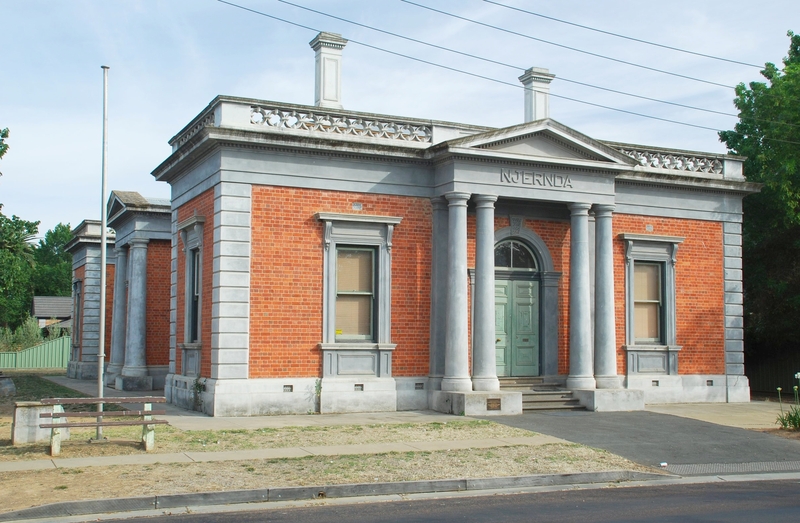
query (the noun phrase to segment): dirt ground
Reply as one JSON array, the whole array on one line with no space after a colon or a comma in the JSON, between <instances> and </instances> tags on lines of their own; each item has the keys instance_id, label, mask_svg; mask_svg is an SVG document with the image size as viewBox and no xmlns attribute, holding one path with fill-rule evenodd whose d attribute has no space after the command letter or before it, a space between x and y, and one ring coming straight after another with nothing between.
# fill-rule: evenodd
<instances>
[{"instance_id":1,"label":"dirt ground","mask_svg":"<svg viewBox=\"0 0 800 523\"><path fill-rule=\"evenodd\" d=\"M406 481L425 479L471 478L617 470L655 471L606 452L572 444L549 444L540 446L520 446L484 449L312 457L285 459L191 463L168 463L138 466L128 465L24 471L0 473L0 497L3 501L1 512L61 501L290 486ZM529 432L485 421L456 421L447 423L322 427L294 427L245 431L180 431L171 427L156 427L156 452L202 451L357 444L383 442L481 439L521 436L531 436ZM144 452L136 443L137 429L119 429L107 432L112 441L102 444L87 444L92 430L74 430L71 439L62 444L62 458L132 454ZM12 461L49 459L46 444L12 448L9 439L0 440L0 461ZM0 421L0 435L10 435L10 418L4 416Z\"/></svg>"}]
</instances>

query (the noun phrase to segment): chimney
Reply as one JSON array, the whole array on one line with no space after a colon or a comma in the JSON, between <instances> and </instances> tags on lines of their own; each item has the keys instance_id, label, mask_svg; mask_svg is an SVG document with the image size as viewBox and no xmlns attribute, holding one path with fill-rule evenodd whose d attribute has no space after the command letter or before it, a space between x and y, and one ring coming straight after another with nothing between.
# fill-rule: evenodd
<instances>
[{"instance_id":1,"label":"chimney","mask_svg":"<svg viewBox=\"0 0 800 523\"><path fill-rule=\"evenodd\" d=\"M550 74L547 68L532 67L525 71L523 75L519 77L519 81L524 85L524 122L529 122L549 118L549 97L550 83L555 76L554 74Z\"/></svg>"},{"instance_id":2,"label":"chimney","mask_svg":"<svg viewBox=\"0 0 800 523\"><path fill-rule=\"evenodd\" d=\"M308 44L315 52L315 106L342 109L341 98L341 72L342 50L348 42L340 34L321 32Z\"/></svg>"}]
</instances>

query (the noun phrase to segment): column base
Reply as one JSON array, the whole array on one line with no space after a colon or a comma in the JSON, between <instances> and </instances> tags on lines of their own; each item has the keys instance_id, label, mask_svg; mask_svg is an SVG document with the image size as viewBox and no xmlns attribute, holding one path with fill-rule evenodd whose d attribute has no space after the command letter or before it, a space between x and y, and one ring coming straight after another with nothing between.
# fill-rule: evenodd
<instances>
[{"instance_id":1,"label":"column base","mask_svg":"<svg viewBox=\"0 0 800 523\"><path fill-rule=\"evenodd\" d=\"M446 377L442 379L441 386L441 391L452 391L463 392L472 391L472 380L468 377L462 378Z\"/></svg>"},{"instance_id":2,"label":"column base","mask_svg":"<svg viewBox=\"0 0 800 523\"><path fill-rule=\"evenodd\" d=\"M472 380L473 391L500 391L499 380L495 377L474 377L473 375Z\"/></svg>"},{"instance_id":3,"label":"column base","mask_svg":"<svg viewBox=\"0 0 800 523\"><path fill-rule=\"evenodd\" d=\"M522 393L509 391L499 392L489 392L485 391L477 392L461 392L431 391L429 396L430 408L434 411L463 416L517 415L522 414Z\"/></svg>"},{"instance_id":4,"label":"column base","mask_svg":"<svg viewBox=\"0 0 800 523\"><path fill-rule=\"evenodd\" d=\"M574 391L574 397L578 399L581 405L590 411L603 412L636 411L644 410L645 406L644 396L644 391L635 389L620 389L614 390L607 389L603 390L582 390Z\"/></svg>"},{"instance_id":5,"label":"column base","mask_svg":"<svg viewBox=\"0 0 800 523\"><path fill-rule=\"evenodd\" d=\"M147 366L124 366L120 373L122 376L131 377L144 377L149 375L148 368Z\"/></svg>"},{"instance_id":6,"label":"column base","mask_svg":"<svg viewBox=\"0 0 800 523\"><path fill-rule=\"evenodd\" d=\"M150 376L126 376L122 375L117 377L115 383L115 390L134 391L146 391L153 390L153 378Z\"/></svg>"},{"instance_id":7,"label":"column base","mask_svg":"<svg viewBox=\"0 0 800 523\"><path fill-rule=\"evenodd\" d=\"M594 376L568 376L566 383L566 387L569 389L596 389L596 382Z\"/></svg>"},{"instance_id":8,"label":"column base","mask_svg":"<svg viewBox=\"0 0 800 523\"><path fill-rule=\"evenodd\" d=\"M622 388L622 377L615 375L611 375L605 376L595 375L596 387L598 389L618 389Z\"/></svg>"}]
</instances>

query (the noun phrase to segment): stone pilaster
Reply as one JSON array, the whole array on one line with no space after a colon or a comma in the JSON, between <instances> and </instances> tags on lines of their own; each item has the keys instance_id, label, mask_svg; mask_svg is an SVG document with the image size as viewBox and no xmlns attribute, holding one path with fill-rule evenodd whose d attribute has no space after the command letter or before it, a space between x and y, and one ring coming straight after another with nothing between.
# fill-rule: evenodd
<instances>
[{"instance_id":1,"label":"stone pilaster","mask_svg":"<svg viewBox=\"0 0 800 523\"><path fill-rule=\"evenodd\" d=\"M431 282L431 299L429 365L430 390L440 390L445 370L445 353L446 337L445 333L447 296L447 279L448 255L447 250L448 240L448 215L447 200L441 197L431 198L433 224Z\"/></svg>"},{"instance_id":2,"label":"stone pilaster","mask_svg":"<svg viewBox=\"0 0 800 523\"><path fill-rule=\"evenodd\" d=\"M445 374L441 386L442 391L472 391L472 384L469 374L468 341L467 264L467 201L470 197L470 193L452 192L445 195L448 201L448 262Z\"/></svg>"},{"instance_id":3,"label":"stone pilaster","mask_svg":"<svg viewBox=\"0 0 800 523\"><path fill-rule=\"evenodd\" d=\"M497 197L488 195L476 195L473 199L476 204L476 242L474 319L473 359L473 389L477 391L499 391L499 383L496 370L495 327L495 317L494 224L494 207Z\"/></svg>"},{"instance_id":4,"label":"stone pilaster","mask_svg":"<svg viewBox=\"0 0 800 523\"><path fill-rule=\"evenodd\" d=\"M749 402L749 382L744 372L743 319L742 247L742 223L723 222L724 271L725 349L726 379L727 392L726 397L729 402Z\"/></svg>"},{"instance_id":5,"label":"stone pilaster","mask_svg":"<svg viewBox=\"0 0 800 523\"><path fill-rule=\"evenodd\" d=\"M612 214L615 205L594 205L595 219L595 324L594 353L594 371L597 388L612 389L621 387L621 381L617 373L614 286Z\"/></svg>"},{"instance_id":6,"label":"stone pilaster","mask_svg":"<svg viewBox=\"0 0 800 523\"><path fill-rule=\"evenodd\" d=\"M589 249L588 242L589 210L591 205L587 203L571 203L569 207L571 215L570 270L569 300L570 328L570 354L569 375L566 383L568 388L577 389L595 389L593 370L591 323L591 302Z\"/></svg>"},{"instance_id":7,"label":"stone pilaster","mask_svg":"<svg viewBox=\"0 0 800 523\"><path fill-rule=\"evenodd\" d=\"M127 276L127 264L128 250L123 247L116 247L115 252L116 256L112 319L111 334L111 352L108 366L105 372L105 383L110 386L116 383L116 377L121 374L124 363L126 334L127 312L127 294L126 290Z\"/></svg>"}]
</instances>

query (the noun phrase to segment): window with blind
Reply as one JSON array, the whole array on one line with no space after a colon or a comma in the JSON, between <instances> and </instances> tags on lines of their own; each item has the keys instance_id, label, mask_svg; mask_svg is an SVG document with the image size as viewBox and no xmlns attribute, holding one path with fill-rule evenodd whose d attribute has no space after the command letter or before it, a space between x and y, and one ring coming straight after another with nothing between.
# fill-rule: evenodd
<instances>
[{"instance_id":1,"label":"window with blind","mask_svg":"<svg viewBox=\"0 0 800 523\"><path fill-rule=\"evenodd\" d=\"M650 263L634 262L634 287L633 291L634 311L634 340L638 343L662 343L664 339L663 332L663 287L662 283L663 265L659 263Z\"/></svg>"},{"instance_id":2,"label":"window with blind","mask_svg":"<svg viewBox=\"0 0 800 523\"><path fill-rule=\"evenodd\" d=\"M335 316L335 340L374 340L375 303L375 250L370 248L346 247L338 247L336 251L336 293Z\"/></svg>"}]
</instances>

